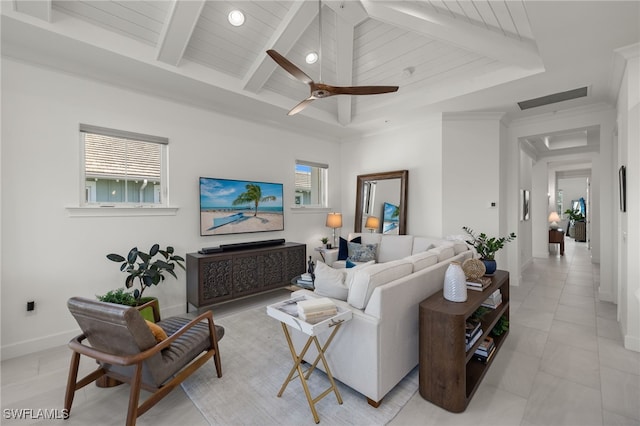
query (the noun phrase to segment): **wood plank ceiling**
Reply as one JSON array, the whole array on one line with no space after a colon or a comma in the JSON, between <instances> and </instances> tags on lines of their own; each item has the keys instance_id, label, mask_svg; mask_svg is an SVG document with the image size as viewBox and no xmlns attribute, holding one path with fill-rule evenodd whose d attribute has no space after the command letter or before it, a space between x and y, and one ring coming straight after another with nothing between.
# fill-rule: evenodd
<instances>
[{"instance_id":1,"label":"wood plank ceiling","mask_svg":"<svg viewBox=\"0 0 640 426\"><path fill-rule=\"evenodd\" d=\"M18 0L14 9L53 23L73 19L95 26L155 49L157 65L186 75L194 63L211 74L219 86L261 100L281 109L283 114L308 95L308 87L292 78L272 61L264 51L272 48L284 55L315 80L337 85L399 85L398 93L372 96L336 96L314 102L303 114L346 125L376 119L389 109L411 109L507 82L543 71L523 1L482 0L376 1L268 1L208 0L140 1L28 1ZM244 26L234 27L227 22L227 16L232 9L242 10L246 18ZM304 57L309 51L317 51L321 42L322 59L312 65L305 64ZM322 34L319 42L318 5L322 7Z\"/></svg>"}]
</instances>

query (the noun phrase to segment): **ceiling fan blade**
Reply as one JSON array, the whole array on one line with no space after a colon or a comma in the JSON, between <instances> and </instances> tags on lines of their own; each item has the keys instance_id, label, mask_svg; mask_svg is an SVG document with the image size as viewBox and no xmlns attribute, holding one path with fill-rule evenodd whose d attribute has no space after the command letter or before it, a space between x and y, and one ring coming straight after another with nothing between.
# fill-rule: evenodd
<instances>
[{"instance_id":1,"label":"ceiling fan blade","mask_svg":"<svg viewBox=\"0 0 640 426\"><path fill-rule=\"evenodd\" d=\"M299 80L307 84L313 83L313 80L305 73L294 64L287 59L276 51L272 49L267 51L267 54L279 65L290 74Z\"/></svg>"},{"instance_id":2,"label":"ceiling fan blade","mask_svg":"<svg viewBox=\"0 0 640 426\"><path fill-rule=\"evenodd\" d=\"M315 97L310 97L302 101L292 109L286 114L290 116L294 115L298 113L308 106L312 101L316 99Z\"/></svg>"},{"instance_id":3,"label":"ceiling fan blade","mask_svg":"<svg viewBox=\"0 0 640 426\"><path fill-rule=\"evenodd\" d=\"M399 86L356 86L348 87L332 86L328 86L329 91L336 95L344 94L351 95L362 95L381 94L395 92L398 90Z\"/></svg>"}]
</instances>

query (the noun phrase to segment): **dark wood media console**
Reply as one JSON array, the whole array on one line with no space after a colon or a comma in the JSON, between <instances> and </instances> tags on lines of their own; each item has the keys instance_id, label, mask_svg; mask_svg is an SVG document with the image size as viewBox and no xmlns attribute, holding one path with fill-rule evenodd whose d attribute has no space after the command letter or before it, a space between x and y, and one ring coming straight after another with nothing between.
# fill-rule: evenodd
<instances>
[{"instance_id":1,"label":"dark wood media console","mask_svg":"<svg viewBox=\"0 0 640 426\"><path fill-rule=\"evenodd\" d=\"M290 242L273 246L219 252L210 254L192 253L187 254L187 312L190 304L199 310L203 307L260 292L290 285L290 280L297 275L304 273L306 269L306 245Z\"/></svg>"}]
</instances>

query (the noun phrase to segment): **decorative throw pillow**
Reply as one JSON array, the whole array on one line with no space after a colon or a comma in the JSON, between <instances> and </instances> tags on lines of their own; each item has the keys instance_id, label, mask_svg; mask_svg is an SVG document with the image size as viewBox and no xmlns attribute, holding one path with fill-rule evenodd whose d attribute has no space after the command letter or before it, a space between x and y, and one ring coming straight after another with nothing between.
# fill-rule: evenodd
<instances>
[{"instance_id":1,"label":"decorative throw pillow","mask_svg":"<svg viewBox=\"0 0 640 426\"><path fill-rule=\"evenodd\" d=\"M348 269L344 269L345 275L344 283L347 288L350 289L354 278L357 273L361 270L376 263L373 260L365 263L354 264L354 267Z\"/></svg>"},{"instance_id":2,"label":"decorative throw pillow","mask_svg":"<svg viewBox=\"0 0 640 426\"><path fill-rule=\"evenodd\" d=\"M164 340L168 338L168 337L165 331L158 325L148 320L145 320L157 343L159 343Z\"/></svg>"},{"instance_id":3,"label":"decorative throw pillow","mask_svg":"<svg viewBox=\"0 0 640 426\"><path fill-rule=\"evenodd\" d=\"M348 259L353 262L367 262L373 260L375 261L378 244L360 244L353 242L348 242Z\"/></svg>"},{"instance_id":4,"label":"decorative throw pillow","mask_svg":"<svg viewBox=\"0 0 640 426\"><path fill-rule=\"evenodd\" d=\"M348 258L346 260L346 268L352 268L356 266L357 264L353 262Z\"/></svg>"},{"instance_id":5,"label":"decorative throw pillow","mask_svg":"<svg viewBox=\"0 0 640 426\"><path fill-rule=\"evenodd\" d=\"M334 269L321 262L317 262L316 269L315 267L314 293L321 296L324 296L346 301L348 294L348 289L344 284L344 274L341 270Z\"/></svg>"},{"instance_id":6,"label":"decorative throw pillow","mask_svg":"<svg viewBox=\"0 0 640 426\"><path fill-rule=\"evenodd\" d=\"M348 248L348 241L340 236L339 240L339 244L338 259L336 260L346 260L349 255ZM351 242L357 243L361 243L361 237L359 236L357 237L352 239Z\"/></svg>"}]
</instances>

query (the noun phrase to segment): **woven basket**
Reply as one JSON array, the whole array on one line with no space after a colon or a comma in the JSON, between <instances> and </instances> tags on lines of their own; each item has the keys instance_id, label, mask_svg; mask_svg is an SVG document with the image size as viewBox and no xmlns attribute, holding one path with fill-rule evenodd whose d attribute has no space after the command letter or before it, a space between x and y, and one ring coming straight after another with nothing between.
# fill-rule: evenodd
<instances>
[{"instance_id":1,"label":"woven basket","mask_svg":"<svg viewBox=\"0 0 640 426\"><path fill-rule=\"evenodd\" d=\"M462 268L468 280L473 280L477 279L481 277L485 274L486 270L484 263L480 259L472 258L464 261L462 265Z\"/></svg>"}]
</instances>

